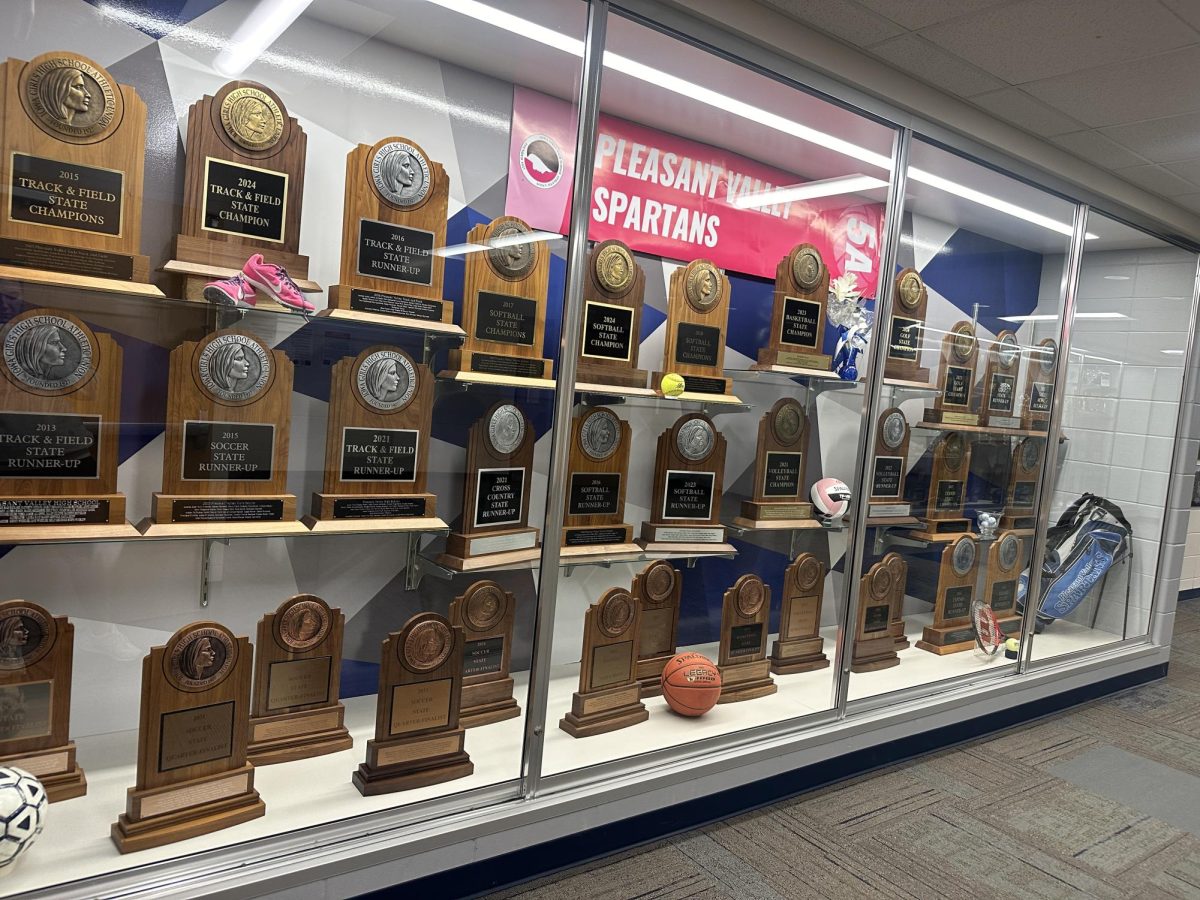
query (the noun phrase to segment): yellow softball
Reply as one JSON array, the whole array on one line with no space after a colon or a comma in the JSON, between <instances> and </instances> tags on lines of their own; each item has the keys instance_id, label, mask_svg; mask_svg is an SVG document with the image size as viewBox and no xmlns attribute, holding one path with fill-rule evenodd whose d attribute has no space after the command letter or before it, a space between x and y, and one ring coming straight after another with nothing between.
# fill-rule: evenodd
<instances>
[{"instance_id":1,"label":"yellow softball","mask_svg":"<svg viewBox=\"0 0 1200 900\"><path fill-rule=\"evenodd\" d=\"M667 373L662 378L660 384L660 389L663 395L669 397L676 397L683 393L685 388L685 381L683 377L675 373Z\"/></svg>"}]
</instances>

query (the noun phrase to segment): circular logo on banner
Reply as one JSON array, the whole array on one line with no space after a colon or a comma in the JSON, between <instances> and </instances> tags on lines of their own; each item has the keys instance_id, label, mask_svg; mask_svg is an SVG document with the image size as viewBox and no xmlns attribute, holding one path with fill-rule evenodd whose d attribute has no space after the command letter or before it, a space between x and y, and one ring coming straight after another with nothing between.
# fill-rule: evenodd
<instances>
[{"instance_id":1,"label":"circular logo on banner","mask_svg":"<svg viewBox=\"0 0 1200 900\"><path fill-rule=\"evenodd\" d=\"M488 437L493 448L500 456L512 453L522 444L525 434L525 420L519 409L509 403L496 408L488 423Z\"/></svg>"},{"instance_id":2,"label":"circular logo on banner","mask_svg":"<svg viewBox=\"0 0 1200 900\"><path fill-rule=\"evenodd\" d=\"M499 223L493 228L489 240L488 259L493 268L498 274L511 279L524 278L532 269L535 261L536 249L529 239L531 231L528 225L518 220L507 220Z\"/></svg>"},{"instance_id":3,"label":"circular logo on banner","mask_svg":"<svg viewBox=\"0 0 1200 900\"><path fill-rule=\"evenodd\" d=\"M24 81L23 99L28 111L43 131L78 138L99 138L119 121L119 96L107 72L83 58L70 55L50 55L30 63L23 73Z\"/></svg>"},{"instance_id":4,"label":"circular logo on banner","mask_svg":"<svg viewBox=\"0 0 1200 900\"><path fill-rule=\"evenodd\" d=\"M685 293L688 303L698 312L707 312L715 306L721 295L721 276L715 266L707 261L697 261L689 265L685 286Z\"/></svg>"},{"instance_id":5,"label":"circular logo on banner","mask_svg":"<svg viewBox=\"0 0 1200 900\"><path fill-rule=\"evenodd\" d=\"M678 429L676 443L677 449L682 456L691 461L698 461L704 459L711 453L715 443L715 437L712 425L709 421L703 418L693 418L685 423Z\"/></svg>"},{"instance_id":6,"label":"circular logo on banner","mask_svg":"<svg viewBox=\"0 0 1200 900\"><path fill-rule=\"evenodd\" d=\"M210 689L220 683L231 671L237 659L237 649L231 635L221 628L206 625L190 628L173 639L168 645L165 661L168 679L177 689L193 692Z\"/></svg>"},{"instance_id":7,"label":"circular logo on banner","mask_svg":"<svg viewBox=\"0 0 1200 900\"><path fill-rule=\"evenodd\" d=\"M676 578L676 571L670 563L663 561L657 561L651 565L645 573L644 580L646 593L649 599L656 601L661 601L667 598L674 589Z\"/></svg>"},{"instance_id":8,"label":"circular logo on banner","mask_svg":"<svg viewBox=\"0 0 1200 900\"><path fill-rule=\"evenodd\" d=\"M22 669L35 664L52 648L56 634L56 626L53 619L43 610L30 604L18 603L0 610L0 670L11 670Z\"/></svg>"},{"instance_id":9,"label":"circular logo on banner","mask_svg":"<svg viewBox=\"0 0 1200 900\"><path fill-rule=\"evenodd\" d=\"M1017 561L1019 550L1019 540L1015 535L1009 534L1002 539L998 550L999 562L1002 568L1007 571L1012 569L1015 565Z\"/></svg>"},{"instance_id":10,"label":"circular logo on banner","mask_svg":"<svg viewBox=\"0 0 1200 900\"><path fill-rule=\"evenodd\" d=\"M819 254L813 247L806 247L793 257L792 266L793 278L801 289L808 291L814 290L820 283L824 266Z\"/></svg>"},{"instance_id":11,"label":"circular logo on banner","mask_svg":"<svg viewBox=\"0 0 1200 900\"><path fill-rule=\"evenodd\" d=\"M377 148L370 165L372 181L379 196L392 205L402 209L415 207L424 201L430 189L431 179L429 163L421 151L411 144L403 141L390 141Z\"/></svg>"},{"instance_id":12,"label":"circular logo on banner","mask_svg":"<svg viewBox=\"0 0 1200 900\"><path fill-rule=\"evenodd\" d=\"M907 429L906 419L902 411L897 409L885 414L881 431L883 444L890 450L896 450L902 445Z\"/></svg>"},{"instance_id":13,"label":"circular logo on banner","mask_svg":"<svg viewBox=\"0 0 1200 900\"><path fill-rule=\"evenodd\" d=\"M465 618L475 631L485 631L495 627L503 617L507 604L503 590L494 582L484 582L472 588L466 601Z\"/></svg>"},{"instance_id":14,"label":"circular logo on banner","mask_svg":"<svg viewBox=\"0 0 1200 900\"><path fill-rule=\"evenodd\" d=\"M259 394L269 382L271 373L271 355L269 350L247 333L234 332L215 335L200 351L197 366L200 383L209 394L218 399L234 403L250 400Z\"/></svg>"},{"instance_id":15,"label":"circular logo on banner","mask_svg":"<svg viewBox=\"0 0 1200 900\"><path fill-rule=\"evenodd\" d=\"M952 568L957 575L965 575L971 568L975 561L976 555L976 549L974 541L969 538L963 538L956 543L952 552Z\"/></svg>"},{"instance_id":16,"label":"circular logo on banner","mask_svg":"<svg viewBox=\"0 0 1200 900\"><path fill-rule=\"evenodd\" d=\"M389 411L404 407L410 402L417 388L417 375L413 364L406 354L398 350L382 349L372 353L362 360L355 374L356 387L360 397L369 406L380 411Z\"/></svg>"},{"instance_id":17,"label":"circular logo on banner","mask_svg":"<svg viewBox=\"0 0 1200 900\"><path fill-rule=\"evenodd\" d=\"M220 120L227 135L237 144L248 150L259 151L270 149L280 140L284 129L284 116L274 98L257 87L241 87L233 90L223 99L220 109Z\"/></svg>"},{"instance_id":18,"label":"circular logo on banner","mask_svg":"<svg viewBox=\"0 0 1200 900\"><path fill-rule=\"evenodd\" d=\"M588 414L583 421L580 430L580 444L587 457L597 461L601 461L610 457L620 445L621 432L619 420L612 412L606 409L598 409Z\"/></svg>"},{"instance_id":19,"label":"circular logo on banner","mask_svg":"<svg viewBox=\"0 0 1200 900\"><path fill-rule=\"evenodd\" d=\"M622 635L632 622L634 617L633 597L627 592L620 589L607 595L601 602L599 621L600 630L608 637L618 637Z\"/></svg>"},{"instance_id":20,"label":"circular logo on banner","mask_svg":"<svg viewBox=\"0 0 1200 900\"><path fill-rule=\"evenodd\" d=\"M804 416L803 410L797 402L788 400L778 409L773 417L772 426L776 439L785 446L789 446L795 442L802 432Z\"/></svg>"},{"instance_id":21,"label":"circular logo on banner","mask_svg":"<svg viewBox=\"0 0 1200 900\"><path fill-rule=\"evenodd\" d=\"M735 602L738 611L743 617L750 618L756 615L762 607L764 596L764 589L762 581L757 576L749 576L737 590Z\"/></svg>"},{"instance_id":22,"label":"circular logo on banner","mask_svg":"<svg viewBox=\"0 0 1200 900\"><path fill-rule=\"evenodd\" d=\"M435 669L444 663L453 649L453 635L445 621L439 618L421 621L410 629L402 644L402 662L413 671L423 672Z\"/></svg>"},{"instance_id":23,"label":"circular logo on banner","mask_svg":"<svg viewBox=\"0 0 1200 900\"><path fill-rule=\"evenodd\" d=\"M527 137L521 145L519 163L523 175L528 182L541 189L549 189L558 184L562 177L564 168L562 155L555 141L547 135L538 132Z\"/></svg>"},{"instance_id":24,"label":"circular logo on banner","mask_svg":"<svg viewBox=\"0 0 1200 900\"><path fill-rule=\"evenodd\" d=\"M321 601L309 596L302 595L291 602L278 618L279 637L287 649L295 651L303 651L311 649L321 643L328 635L333 622L329 608Z\"/></svg>"},{"instance_id":25,"label":"circular logo on banner","mask_svg":"<svg viewBox=\"0 0 1200 900\"><path fill-rule=\"evenodd\" d=\"M595 257L595 272L597 280L604 289L613 294L623 294L630 288L634 280L635 271L632 257L626 245L614 241L601 247Z\"/></svg>"},{"instance_id":26,"label":"circular logo on banner","mask_svg":"<svg viewBox=\"0 0 1200 900\"><path fill-rule=\"evenodd\" d=\"M76 324L65 317L51 314L33 314L12 322L4 335L3 346L4 361L8 371L18 382L28 387L44 391L61 391L76 386L92 372L94 350L88 334Z\"/></svg>"}]
</instances>

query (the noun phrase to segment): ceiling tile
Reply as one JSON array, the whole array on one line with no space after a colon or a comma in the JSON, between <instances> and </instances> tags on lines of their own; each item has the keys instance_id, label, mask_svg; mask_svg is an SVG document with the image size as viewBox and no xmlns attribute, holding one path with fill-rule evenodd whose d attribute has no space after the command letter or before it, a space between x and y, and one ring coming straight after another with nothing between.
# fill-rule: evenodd
<instances>
[{"instance_id":1,"label":"ceiling tile","mask_svg":"<svg viewBox=\"0 0 1200 900\"><path fill-rule=\"evenodd\" d=\"M972 102L992 113L1038 135L1051 136L1080 130L1083 126L1080 122L1030 96L1018 88L1004 88L998 91L990 92L971 97Z\"/></svg>"},{"instance_id":2,"label":"ceiling tile","mask_svg":"<svg viewBox=\"0 0 1200 900\"><path fill-rule=\"evenodd\" d=\"M1169 164L1164 167L1179 176L1196 185L1197 189L1200 189L1200 158L1187 160Z\"/></svg>"},{"instance_id":3,"label":"ceiling tile","mask_svg":"<svg viewBox=\"0 0 1200 900\"><path fill-rule=\"evenodd\" d=\"M1091 69L1024 84L1023 89L1051 105L1069 112L1090 127L1099 127L1173 115L1200 110L1200 93L1195 88L1200 82L1200 44L1154 56Z\"/></svg>"},{"instance_id":4,"label":"ceiling tile","mask_svg":"<svg viewBox=\"0 0 1200 900\"><path fill-rule=\"evenodd\" d=\"M1147 55L1148 47L1158 52L1190 45L1200 36L1155 0L1023 0L1017 3L989 9L922 29L921 34L933 42L1007 82L1017 84Z\"/></svg>"},{"instance_id":5,"label":"ceiling tile","mask_svg":"<svg viewBox=\"0 0 1200 900\"><path fill-rule=\"evenodd\" d=\"M887 41L871 48L871 53L899 68L944 90L966 97L1005 86L1002 82L916 35L910 33Z\"/></svg>"},{"instance_id":6,"label":"ceiling tile","mask_svg":"<svg viewBox=\"0 0 1200 900\"><path fill-rule=\"evenodd\" d=\"M1193 0L1162 0L1163 4L1178 15L1182 19L1195 28L1200 29L1200 6Z\"/></svg>"},{"instance_id":7,"label":"ceiling tile","mask_svg":"<svg viewBox=\"0 0 1200 900\"><path fill-rule=\"evenodd\" d=\"M1200 213L1200 193L1191 193L1193 194L1176 195L1171 198L1177 204L1185 208L1195 212Z\"/></svg>"},{"instance_id":8,"label":"ceiling tile","mask_svg":"<svg viewBox=\"0 0 1200 900\"><path fill-rule=\"evenodd\" d=\"M1008 0L858 0L865 6L910 30L914 30L961 15L973 12L997 5Z\"/></svg>"},{"instance_id":9,"label":"ceiling tile","mask_svg":"<svg viewBox=\"0 0 1200 900\"><path fill-rule=\"evenodd\" d=\"M814 28L859 46L868 46L904 33L904 29L892 21L848 0L760 0L764 3Z\"/></svg>"},{"instance_id":10,"label":"ceiling tile","mask_svg":"<svg viewBox=\"0 0 1200 900\"><path fill-rule=\"evenodd\" d=\"M1050 140L1083 159L1103 168L1110 169L1131 166L1148 161L1142 157L1108 138L1098 132L1089 130L1054 136Z\"/></svg>"},{"instance_id":11,"label":"ceiling tile","mask_svg":"<svg viewBox=\"0 0 1200 900\"><path fill-rule=\"evenodd\" d=\"M1100 131L1121 145L1142 155L1152 162L1172 162L1193 159L1200 155L1200 112L1105 128Z\"/></svg>"},{"instance_id":12,"label":"ceiling tile","mask_svg":"<svg viewBox=\"0 0 1200 900\"><path fill-rule=\"evenodd\" d=\"M1188 193L1194 191L1196 187L1188 181L1162 167L1151 165L1141 166L1117 170L1114 174L1138 186L1155 193L1168 196L1180 193Z\"/></svg>"}]
</instances>

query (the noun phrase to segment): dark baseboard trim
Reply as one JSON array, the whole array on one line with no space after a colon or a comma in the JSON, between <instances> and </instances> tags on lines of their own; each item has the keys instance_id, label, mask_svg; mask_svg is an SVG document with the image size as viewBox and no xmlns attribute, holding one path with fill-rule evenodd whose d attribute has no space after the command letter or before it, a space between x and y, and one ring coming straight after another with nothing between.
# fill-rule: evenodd
<instances>
[{"instance_id":1,"label":"dark baseboard trim","mask_svg":"<svg viewBox=\"0 0 1200 900\"><path fill-rule=\"evenodd\" d=\"M436 897L440 900L475 897L576 866L583 863L785 800L814 789L1036 719L1109 694L1165 677L1168 664L1162 663L998 712L839 756L763 780L550 841L465 866L432 875L362 896L378 900L391 897Z\"/></svg>"},{"instance_id":2,"label":"dark baseboard trim","mask_svg":"<svg viewBox=\"0 0 1200 900\"><path fill-rule=\"evenodd\" d=\"M1200 598L1200 588L1194 588L1180 591L1177 600L1182 601L1192 600Z\"/></svg>"}]
</instances>

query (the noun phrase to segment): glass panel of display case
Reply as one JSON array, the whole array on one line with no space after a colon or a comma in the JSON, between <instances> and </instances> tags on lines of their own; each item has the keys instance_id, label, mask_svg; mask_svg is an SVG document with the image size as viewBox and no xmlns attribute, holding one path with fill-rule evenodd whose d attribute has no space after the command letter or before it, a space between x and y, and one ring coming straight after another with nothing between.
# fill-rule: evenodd
<instances>
[{"instance_id":1,"label":"glass panel of display case","mask_svg":"<svg viewBox=\"0 0 1200 900\"><path fill-rule=\"evenodd\" d=\"M1065 261L1073 228L1074 204L916 138L912 142L897 268L891 282L892 309L887 329L875 329L887 347L875 445L863 488L871 493L856 620L852 625L850 701L966 676L1015 672L1021 617L1020 581L1029 559L1042 469L1058 455L1047 451L1047 425L1060 367L1057 346Z\"/></svg>"},{"instance_id":2,"label":"glass panel of display case","mask_svg":"<svg viewBox=\"0 0 1200 900\"><path fill-rule=\"evenodd\" d=\"M1154 586L1158 570L1183 377L1197 256L1092 210L1088 218L1064 384L1061 465L1051 503L1050 524L1063 523L1062 539L1051 537L1048 549L1057 549L1057 559L1043 585L1031 659L1041 660L1148 633ZM1080 522L1093 521L1081 531Z\"/></svg>"},{"instance_id":3,"label":"glass panel of display case","mask_svg":"<svg viewBox=\"0 0 1200 900\"><path fill-rule=\"evenodd\" d=\"M844 523L845 483L853 479L864 402L862 349L879 279L880 244L894 132L890 128L614 14L609 19L584 286L577 404L571 436L562 561L574 565L557 589L543 771L550 775L831 709L836 632L845 588L840 566L850 533ZM541 192L510 182L509 205L540 228L559 221L567 187ZM517 100L528 130L553 135L567 105L531 90ZM600 559L605 567L574 564Z\"/></svg>"},{"instance_id":4,"label":"glass panel of display case","mask_svg":"<svg viewBox=\"0 0 1200 900\"><path fill-rule=\"evenodd\" d=\"M42 837L0 889L6 895L439 798L517 782L521 764L538 585L532 568L542 534L565 267L567 196L559 197L557 221L525 222L511 195L552 193L574 151L586 3L513 2L483 20L431 2L218 2L167 4L49 0L8 11L0 41L0 199L0 546L0 765L18 764L42 778L54 806ZM530 91L558 110L551 134L528 128L521 118ZM426 817L445 807L427 803L406 813Z\"/></svg>"}]
</instances>

